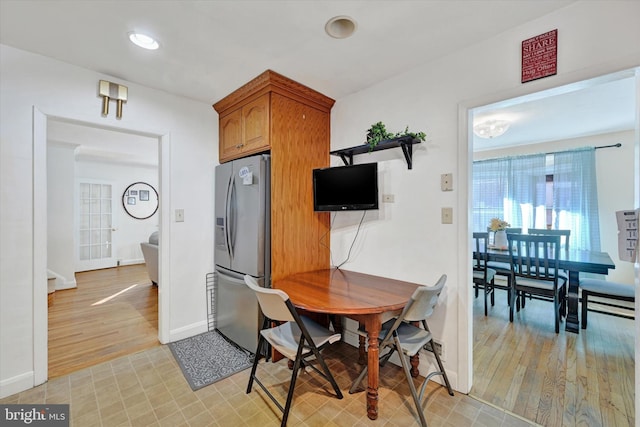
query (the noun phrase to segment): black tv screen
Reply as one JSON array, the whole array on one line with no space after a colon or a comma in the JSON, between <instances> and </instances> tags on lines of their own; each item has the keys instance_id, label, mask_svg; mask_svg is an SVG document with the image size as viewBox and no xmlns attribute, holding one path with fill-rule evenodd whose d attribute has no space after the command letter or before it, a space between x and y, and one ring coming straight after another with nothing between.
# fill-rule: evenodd
<instances>
[{"instance_id":1,"label":"black tv screen","mask_svg":"<svg viewBox=\"0 0 640 427\"><path fill-rule=\"evenodd\" d=\"M378 187L377 162L355 165L331 167L313 170L313 181L314 211L338 211L378 209Z\"/></svg>"}]
</instances>

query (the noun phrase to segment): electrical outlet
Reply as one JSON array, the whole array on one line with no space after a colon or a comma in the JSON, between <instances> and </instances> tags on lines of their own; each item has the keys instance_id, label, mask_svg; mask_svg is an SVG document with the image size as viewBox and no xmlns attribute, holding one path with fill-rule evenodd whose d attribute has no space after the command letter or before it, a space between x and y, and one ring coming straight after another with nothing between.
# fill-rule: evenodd
<instances>
[{"instance_id":1,"label":"electrical outlet","mask_svg":"<svg viewBox=\"0 0 640 427\"><path fill-rule=\"evenodd\" d=\"M441 210L441 223L444 224L452 224L453 222L453 208L449 207L443 207Z\"/></svg>"},{"instance_id":2,"label":"electrical outlet","mask_svg":"<svg viewBox=\"0 0 640 427\"><path fill-rule=\"evenodd\" d=\"M431 344L433 343L437 353L441 358L442 359L444 359L443 344L433 340L423 346L423 350L430 352L433 352L432 346Z\"/></svg>"},{"instance_id":3,"label":"electrical outlet","mask_svg":"<svg viewBox=\"0 0 640 427\"><path fill-rule=\"evenodd\" d=\"M394 203L394 195L392 194L383 194L383 202L386 203Z\"/></svg>"},{"instance_id":4,"label":"electrical outlet","mask_svg":"<svg viewBox=\"0 0 640 427\"><path fill-rule=\"evenodd\" d=\"M441 190L444 191L452 191L453 189L453 177L452 173L441 174Z\"/></svg>"}]
</instances>

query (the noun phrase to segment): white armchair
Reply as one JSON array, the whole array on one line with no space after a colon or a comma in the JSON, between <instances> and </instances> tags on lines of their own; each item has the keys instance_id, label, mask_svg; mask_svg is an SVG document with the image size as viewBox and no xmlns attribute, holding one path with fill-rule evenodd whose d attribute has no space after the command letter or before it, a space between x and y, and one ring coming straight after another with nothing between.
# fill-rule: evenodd
<instances>
[{"instance_id":1,"label":"white armchair","mask_svg":"<svg viewBox=\"0 0 640 427\"><path fill-rule=\"evenodd\" d=\"M148 274L152 283L157 286L158 284L158 232L156 231L150 235L148 242L141 242L140 244L145 262L147 268Z\"/></svg>"}]
</instances>

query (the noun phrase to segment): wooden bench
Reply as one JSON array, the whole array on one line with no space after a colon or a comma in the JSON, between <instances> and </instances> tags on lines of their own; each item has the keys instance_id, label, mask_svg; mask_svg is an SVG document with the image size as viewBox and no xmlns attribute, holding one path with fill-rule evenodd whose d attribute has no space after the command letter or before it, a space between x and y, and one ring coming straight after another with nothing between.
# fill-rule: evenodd
<instances>
[{"instance_id":1,"label":"wooden bench","mask_svg":"<svg viewBox=\"0 0 640 427\"><path fill-rule=\"evenodd\" d=\"M631 302L635 302L635 289L634 285L630 285L597 279L592 279L581 279L579 284L582 291L582 302L581 329L587 329L587 322L588 300L589 296L593 296Z\"/></svg>"}]
</instances>

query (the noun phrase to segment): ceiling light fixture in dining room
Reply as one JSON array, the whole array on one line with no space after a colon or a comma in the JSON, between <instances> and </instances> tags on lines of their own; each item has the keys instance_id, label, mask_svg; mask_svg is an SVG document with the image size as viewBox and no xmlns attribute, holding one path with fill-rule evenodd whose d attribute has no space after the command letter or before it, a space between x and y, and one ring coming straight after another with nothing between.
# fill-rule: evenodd
<instances>
[{"instance_id":1,"label":"ceiling light fixture in dining room","mask_svg":"<svg viewBox=\"0 0 640 427\"><path fill-rule=\"evenodd\" d=\"M510 123L506 120L490 119L492 120L487 120L478 123L473 126L473 131L475 135L479 137L488 139L500 136L502 135L509 129Z\"/></svg>"}]
</instances>

